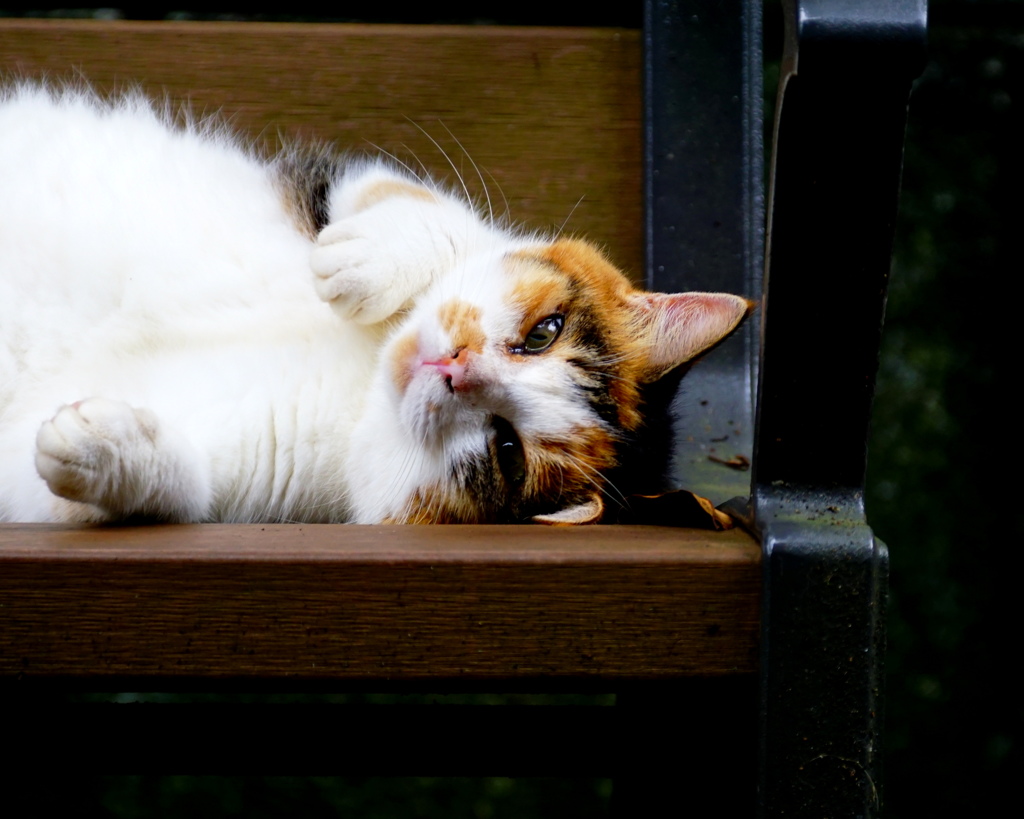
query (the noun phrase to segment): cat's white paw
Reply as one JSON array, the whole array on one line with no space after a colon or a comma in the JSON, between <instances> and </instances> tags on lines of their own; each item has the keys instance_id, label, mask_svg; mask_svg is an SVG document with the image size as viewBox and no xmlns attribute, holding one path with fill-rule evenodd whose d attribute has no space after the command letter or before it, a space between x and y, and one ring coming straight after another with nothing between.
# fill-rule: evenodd
<instances>
[{"instance_id":1,"label":"cat's white paw","mask_svg":"<svg viewBox=\"0 0 1024 819\"><path fill-rule=\"evenodd\" d=\"M157 428L156 418L144 410L135 410L126 403L99 398L91 398L61 408L53 418L42 425L37 435L36 468L53 492L63 498L109 507L112 496L131 491L131 473L153 451Z\"/></svg>"},{"instance_id":2,"label":"cat's white paw","mask_svg":"<svg viewBox=\"0 0 1024 819\"><path fill-rule=\"evenodd\" d=\"M151 411L132 407L124 402L98 398L90 398L61 408L53 418L43 424L37 435L35 463L38 472L53 493L66 499L95 505L117 517L139 514L172 519L187 519L191 501L181 501L183 472L178 457L161 449L159 421Z\"/></svg>"},{"instance_id":3,"label":"cat's white paw","mask_svg":"<svg viewBox=\"0 0 1024 819\"><path fill-rule=\"evenodd\" d=\"M460 204L426 196L396 196L333 222L321 232L310 259L318 295L346 317L365 325L383 321L410 305L436 278L452 268L457 258L468 254L480 242L485 230L474 215Z\"/></svg>"},{"instance_id":4,"label":"cat's white paw","mask_svg":"<svg viewBox=\"0 0 1024 819\"><path fill-rule=\"evenodd\" d=\"M416 271L406 269L415 265L415 249L389 247L388 238L382 233L379 214L364 212L328 225L320 234L311 258L317 292L321 299L330 303L342 315L359 323L370 324L383 321L400 311L415 293L409 291L408 280L417 278Z\"/></svg>"}]
</instances>

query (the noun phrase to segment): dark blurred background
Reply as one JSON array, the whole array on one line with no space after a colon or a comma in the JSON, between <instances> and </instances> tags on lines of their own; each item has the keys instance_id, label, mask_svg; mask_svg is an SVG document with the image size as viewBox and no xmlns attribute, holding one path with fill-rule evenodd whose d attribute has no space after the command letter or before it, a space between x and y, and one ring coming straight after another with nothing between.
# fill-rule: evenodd
<instances>
[{"instance_id":1,"label":"dark blurred background","mask_svg":"<svg viewBox=\"0 0 1024 819\"><path fill-rule=\"evenodd\" d=\"M1024 126L1024 0L930 0L930 59L911 100L903 191L870 451L868 499L869 521L892 551L886 722L885 813L892 818L1004 815L1024 779L1024 702L1015 662L1021 643L1018 633L1020 518L1012 514L1014 489L1000 483L1013 477L1020 449L1014 426L1022 411L1011 377L1022 369L1014 357L1021 263ZM607 816L610 782L605 779L405 779L114 777L77 782L81 813L106 816L304 815L508 817L512 816ZM365 3L333 2L331 12L336 20L566 25L641 26L640 2L574 12L534 0L505 4L437 1L401 15L370 13ZM103 17L281 19L325 13L299 1L286 14L223 2L218 12L178 12L165 5L128 5ZM782 49L779 0L765 0L765 55L770 67ZM93 15L97 12L47 12L13 8L0 14Z\"/></svg>"},{"instance_id":2,"label":"dark blurred background","mask_svg":"<svg viewBox=\"0 0 1024 819\"><path fill-rule=\"evenodd\" d=\"M892 565L887 676L886 797L890 817L1002 815L1013 804L1024 774L1023 713L1015 662L1020 649L1018 547L1023 529L1003 482L1013 477L1021 448L1012 426L1021 415L1016 388L1005 379L1023 370L1015 359L1015 282L1023 270L1021 252L1024 115L1024 3L930 0L930 59L911 99L902 198L869 458L868 513L873 528L890 545Z\"/></svg>"}]
</instances>

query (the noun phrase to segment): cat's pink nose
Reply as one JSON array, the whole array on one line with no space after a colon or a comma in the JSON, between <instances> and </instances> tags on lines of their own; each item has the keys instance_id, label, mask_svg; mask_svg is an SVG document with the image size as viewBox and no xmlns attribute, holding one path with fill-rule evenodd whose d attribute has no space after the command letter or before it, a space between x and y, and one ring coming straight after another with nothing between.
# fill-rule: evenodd
<instances>
[{"instance_id":1,"label":"cat's pink nose","mask_svg":"<svg viewBox=\"0 0 1024 819\"><path fill-rule=\"evenodd\" d=\"M467 348L461 348L452 356L444 356L432 361L422 361L423 366L432 366L445 377L446 384L452 392L466 388L467 373L469 362L469 352Z\"/></svg>"}]
</instances>

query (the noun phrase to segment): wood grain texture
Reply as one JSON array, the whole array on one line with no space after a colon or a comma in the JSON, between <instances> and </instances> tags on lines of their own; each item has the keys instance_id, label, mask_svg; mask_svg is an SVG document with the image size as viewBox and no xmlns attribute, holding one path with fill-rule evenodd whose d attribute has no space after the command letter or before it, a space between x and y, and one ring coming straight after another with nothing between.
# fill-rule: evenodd
<instances>
[{"instance_id":1,"label":"wood grain texture","mask_svg":"<svg viewBox=\"0 0 1024 819\"><path fill-rule=\"evenodd\" d=\"M717 533L656 527L400 526L211 525L109 528L0 525L0 680L111 676L368 680L565 678L644 679L753 672L756 667L761 554L755 541L739 530Z\"/></svg>"},{"instance_id":2,"label":"wood grain texture","mask_svg":"<svg viewBox=\"0 0 1024 819\"><path fill-rule=\"evenodd\" d=\"M623 30L309 24L0 20L0 77L84 78L106 93L135 83L151 93L190 103L194 112L222 112L233 124L254 137L274 144L279 136L323 139L356 151L383 149L455 182L455 173L441 151L447 152L475 198L482 201L482 184L469 158L479 166L496 211L539 231L564 228L605 245L614 260L638 281L642 278L641 54L639 32Z\"/></svg>"}]
</instances>

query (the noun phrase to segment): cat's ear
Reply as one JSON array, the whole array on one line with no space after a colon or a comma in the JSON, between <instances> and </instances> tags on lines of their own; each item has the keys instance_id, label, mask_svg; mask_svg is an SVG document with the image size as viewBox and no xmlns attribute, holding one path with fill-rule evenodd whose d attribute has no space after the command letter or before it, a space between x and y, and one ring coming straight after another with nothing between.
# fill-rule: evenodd
<instances>
[{"instance_id":1,"label":"cat's ear","mask_svg":"<svg viewBox=\"0 0 1024 819\"><path fill-rule=\"evenodd\" d=\"M637 341L641 348L637 356L645 360L641 380L646 383L655 381L667 372L707 351L729 335L754 308L754 303L742 297L723 293L692 292L673 294L638 292L631 296L630 305L636 318L638 330Z\"/></svg>"},{"instance_id":2,"label":"cat's ear","mask_svg":"<svg viewBox=\"0 0 1024 819\"><path fill-rule=\"evenodd\" d=\"M554 513L534 516L532 520L537 523L556 526L581 525L599 523L604 513L604 504L601 496L595 493L586 502L560 510Z\"/></svg>"}]
</instances>

